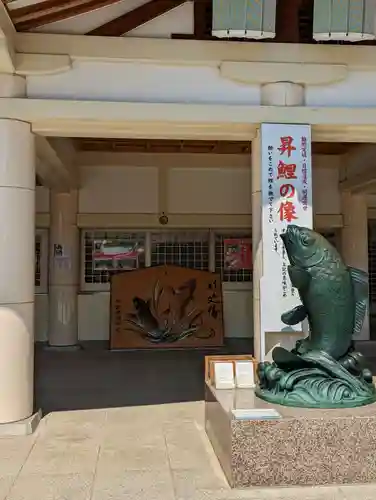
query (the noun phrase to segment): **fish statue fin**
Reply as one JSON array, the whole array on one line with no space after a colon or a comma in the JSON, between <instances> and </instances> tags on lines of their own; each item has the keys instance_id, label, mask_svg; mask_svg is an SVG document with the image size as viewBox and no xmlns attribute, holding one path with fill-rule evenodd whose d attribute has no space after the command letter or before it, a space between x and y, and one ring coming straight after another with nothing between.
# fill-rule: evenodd
<instances>
[{"instance_id":1,"label":"fish statue fin","mask_svg":"<svg viewBox=\"0 0 376 500\"><path fill-rule=\"evenodd\" d=\"M276 346L272 352L272 356L273 360L280 369L285 369L289 370L293 369L297 369L297 370L305 368L310 367L310 363L308 363L300 356L291 352L280 346Z\"/></svg>"},{"instance_id":2,"label":"fish statue fin","mask_svg":"<svg viewBox=\"0 0 376 500\"><path fill-rule=\"evenodd\" d=\"M288 268L288 273L293 287L297 288L299 290L306 288L307 288L310 282L311 278L310 274L304 269L301 268L297 266L289 265Z\"/></svg>"},{"instance_id":3,"label":"fish statue fin","mask_svg":"<svg viewBox=\"0 0 376 500\"><path fill-rule=\"evenodd\" d=\"M369 280L368 273L362 270L352 267L348 267L352 280L354 288L355 302L356 303L355 316L353 335L357 335L361 331L366 313L367 312L369 287Z\"/></svg>"},{"instance_id":4,"label":"fish statue fin","mask_svg":"<svg viewBox=\"0 0 376 500\"><path fill-rule=\"evenodd\" d=\"M303 321L307 316L307 312L304 306L303 305L299 305L294 308L282 314L281 317L282 322L287 325L295 325Z\"/></svg>"}]
</instances>

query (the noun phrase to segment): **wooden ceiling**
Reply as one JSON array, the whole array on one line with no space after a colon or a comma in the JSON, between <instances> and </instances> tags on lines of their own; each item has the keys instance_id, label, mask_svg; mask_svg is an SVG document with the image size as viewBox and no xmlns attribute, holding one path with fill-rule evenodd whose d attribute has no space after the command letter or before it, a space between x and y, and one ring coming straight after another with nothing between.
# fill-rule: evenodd
<instances>
[{"instance_id":1,"label":"wooden ceiling","mask_svg":"<svg viewBox=\"0 0 376 500\"><path fill-rule=\"evenodd\" d=\"M2 0L8 8L8 11L17 31L22 32L35 30L35 29L49 24L92 12L119 2L121 0L44 0L22 7L17 7L13 8L12 3ZM189 0L147 0L145 3L98 27L85 34L89 35L104 36L122 36L136 28L181 5ZM194 0L202 11L202 5L211 5L211 0Z\"/></svg>"},{"instance_id":2,"label":"wooden ceiling","mask_svg":"<svg viewBox=\"0 0 376 500\"><path fill-rule=\"evenodd\" d=\"M74 17L91 12L91 11L117 3L120 0L43 0L23 7L12 9L10 4L6 4L8 7L8 11L12 21L17 31L22 32L32 30L39 27Z\"/></svg>"},{"instance_id":3,"label":"wooden ceiling","mask_svg":"<svg viewBox=\"0 0 376 500\"><path fill-rule=\"evenodd\" d=\"M251 142L233 141L214 141L172 140L122 139L73 138L75 146L78 151L145 153L191 153L238 154L249 155L251 152ZM315 142L312 146L313 154L319 154L338 155L347 153L350 149L359 145L354 143L326 143Z\"/></svg>"},{"instance_id":4,"label":"wooden ceiling","mask_svg":"<svg viewBox=\"0 0 376 500\"><path fill-rule=\"evenodd\" d=\"M21 32L30 31L60 21L66 20L108 7L123 0L34 0L34 3L21 7L17 7L17 0L2 0L7 7L11 18L17 31ZM277 0L276 25L276 38L265 42L302 43L315 43L312 37L313 15L313 8L314 0ZM125 35L136 28L185 3L190 0L145 0L143 4L93 29L85 34L89 35L118 37ZM211 35L212 19L212 0L192 0L194 4L194 33L188 34L171 33L172 38L213 40L217 39ZM231 39L230 41L253 42L248 39ZM358 42L364 44L375 43L371 42Z\"/></svg>"}]
</instances>

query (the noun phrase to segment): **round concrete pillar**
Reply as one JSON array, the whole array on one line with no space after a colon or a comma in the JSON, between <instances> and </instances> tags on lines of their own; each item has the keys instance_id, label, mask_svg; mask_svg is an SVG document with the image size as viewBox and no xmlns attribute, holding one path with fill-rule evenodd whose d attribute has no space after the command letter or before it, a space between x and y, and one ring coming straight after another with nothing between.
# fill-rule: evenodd
<instances>
[{"instance_id":1,"label":"round concrete pillar","mask_svg":"<svg viewBox=\"0 0 376 500\"><path fill-rule=\"evenodd\" d=\"M1 341L0 358L0 424L4 424L26 419L31 416L33 409L33 344L30 340L30 334L23 319L12 309L4 307L0 307L0 337Z\"/></svg>"},{"instance_id":2,"label":"round concrete pillar","mask_svg":"<svg viewBox=\"0 0 376 500\"><path fill-rule=\"evenodd\" d=\"M60 193L52 191L50 197L50 211L51 215L50 232L50 256L49 279L49 326L48 343L50 347L59 348L78 348L78 328L77 297L79 277L79 234L77 226L77 216L78 194L75 190L68 193Z\"/></svg>"},{"instance_id":3,"label":"round concrete pillar","mask_svg":"<svg viewBox=\"0 0 376 500\"><path fill-rule=\"evenodd\" d=\"M0 136L1 140L0 159L0 272L1 279L0 294L0 309L0 333L1 337L0 362L0 423L21 420L30 416L33 409L34 298L35 288L35 156L34 139L28 123L9 120L0 120ZM15 311L15 316L10 310Z\"/></svg>"}]
</instances>

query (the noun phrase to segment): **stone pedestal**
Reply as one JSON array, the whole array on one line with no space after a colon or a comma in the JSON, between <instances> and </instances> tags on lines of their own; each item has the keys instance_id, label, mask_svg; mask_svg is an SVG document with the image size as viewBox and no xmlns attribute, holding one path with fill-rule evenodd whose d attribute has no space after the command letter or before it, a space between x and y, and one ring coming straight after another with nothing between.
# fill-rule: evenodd
<instances>
[{"instance_id":1,"label":"stone pedestal","mask_svg":"<svg viewBox=\"0 0 376 500\"><path fill-rule=\"evenodd\" d=\"M304 486L376 482L376 404L359 408L336 410L324 410L291 408L274 405L259 400L251 389L223 390L218 391L206 384L205 426L206 431L231 487L235 488L288 486L297 485ZM232 409L273 408L282 416L277 420L237 420L233 417Z\"/></svg>"}]
</instances>

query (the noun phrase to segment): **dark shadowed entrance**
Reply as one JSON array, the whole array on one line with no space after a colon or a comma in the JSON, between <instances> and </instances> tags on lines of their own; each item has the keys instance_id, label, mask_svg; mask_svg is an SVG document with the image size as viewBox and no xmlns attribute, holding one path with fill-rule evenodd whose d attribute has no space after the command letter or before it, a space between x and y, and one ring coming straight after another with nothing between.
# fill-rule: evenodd
<instances>
[{"instance_id":1,"label":"dark shadowed entrance","mask_svg":"<svg viewBox=\"0 0 376 500\"><path fill-rule=\"evenodd\" d=\"M227 339L224 348L213 350L176 350L148 351L144 350L112 352L108 350L105 344L98 342L87 343L82 351L68 352L45 351L37 343L36 352L36 380L35 384L36 406L46 413L53 411L146 405L203 400L204 396L204 358L207 353L251 353L253 349L252 339Z\"/></svg>"}]
</instances>

